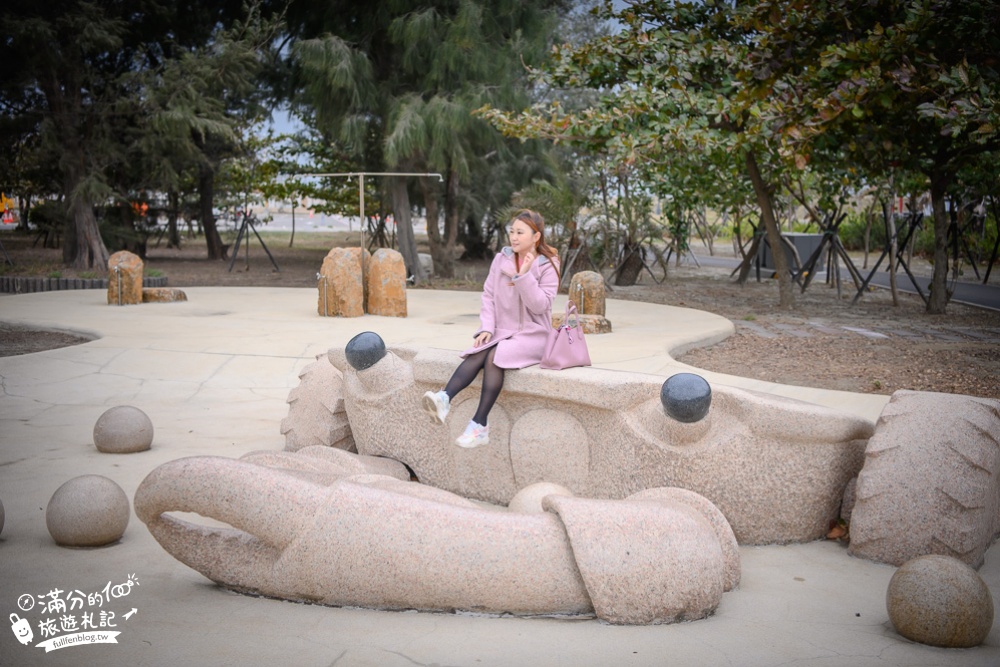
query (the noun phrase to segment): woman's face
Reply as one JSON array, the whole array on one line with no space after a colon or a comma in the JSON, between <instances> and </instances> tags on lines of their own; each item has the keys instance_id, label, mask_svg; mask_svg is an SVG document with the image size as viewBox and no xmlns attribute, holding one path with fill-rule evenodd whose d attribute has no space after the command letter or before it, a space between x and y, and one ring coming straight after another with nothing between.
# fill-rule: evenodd
<instances>
[{"instance_id":1,"label":"woman's face","mask_svg":"<svg viewBox=\"0 0 1000 667\"><path fill-rule=\"evenodd\" d=\"M529 251L534 251L541 236L540 232L535 232L527 223L519 219L513 222L508 228L509 241L512 249L518 254L522 254Z\"/></svg>"}]
</instances>

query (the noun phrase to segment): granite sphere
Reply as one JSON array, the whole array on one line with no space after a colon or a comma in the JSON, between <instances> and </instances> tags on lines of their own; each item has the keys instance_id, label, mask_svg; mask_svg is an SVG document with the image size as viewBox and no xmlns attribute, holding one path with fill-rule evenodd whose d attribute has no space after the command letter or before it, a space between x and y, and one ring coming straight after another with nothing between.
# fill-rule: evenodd
<instances>
[{"instance_id":1,"label":"granite sphere","mask_svg":"<svg viewBox=\"0 0 1000 667\"><path fill-rule=\"evenodd\" d=\"M100 475L83 475L71 479L59 487L52 496L46 508L46 523L49 533L60 546L86 547L101 546L120 540L130 519L130 503L123 489L115 481Z\"/></svg>"},{"instance_id":2,"label":"granite sphere","mask_svg":"<svg viewBox=\"0 0 1000 667\"><path fill-rule=\"evenodd\" d=\"M887 590L886 601L889 617L899 634L919 643L948 648L965 648L977 646L985 640L993 625L994 609L990 591L978 573L967 564L955 558L941 555L926 555L909 560L898 569L891 579Z\"/></svg>"},{"instance_id":3,"label":"granite sphere","mask_svg":"<svg viewBox=\"0 0 1000 667\"><path fill-rule=\"evenodd\" d=\"M546 482L538 482L520 489L508 503L508 509L512 512L527 514L539 514L545 511L542 505L543 498L549 495L557 495L570 497L574 496L573 492L558 484Z\"/></svg>"},{"instance_id":4,"label":"granite sphere","mask_svg":"<svg viewBox=\"0 0 1000 667\"><path fill-rule=\"evenodd\" d=\"M386 353L386 348L384 342L379 335L373 332L362 332L351 339L347 344L345 350L346 359L355 370L364 370L372 366L384 357Z\"/></svg>"},{"instance_id":5,"label":"granite sphere","mask_svg":"<svg viewBox=\"0 0 1000 667\"><path fill-rule=\"evenodd\" d=\"M94 442L98 450L105 453L132 453L150 449L154 434L154 428L150 418L140 409L126 404L108 409L98 419L94 426L93 435Z\"/></svg>"},{"instance_id":6,"label":"granite sphere","mask_svg":"<svg viewBox=\"0 0 1000 667\"><path fill-rule=\"evenodd\" d=\"M701 420L706 416L711 405L711 388L707 381L699 375L688 373L678 373L668 378L661 387L661 402L667 414L674 419L683 423L693 423Z\"/></svg>"}]
</instances>

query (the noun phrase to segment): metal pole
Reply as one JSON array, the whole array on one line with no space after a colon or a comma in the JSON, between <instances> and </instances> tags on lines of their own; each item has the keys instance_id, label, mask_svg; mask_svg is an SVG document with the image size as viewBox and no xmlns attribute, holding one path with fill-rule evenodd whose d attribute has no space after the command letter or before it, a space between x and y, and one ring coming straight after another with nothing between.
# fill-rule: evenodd
<instances>
[{"instance_id":1,"label":"metal pole","mask_svg":"<svg viewBox=\"0 0 1000 667\"><path fill-rule=\"evenodd\" d=\"M361 257L360 255L361 267L362 287L364 290L365 276L365 261L364 257L365 247L365 210L364 187L364 173L359 173L359 198L360 220L361 244Z\"/></svg>"}]
</instances>

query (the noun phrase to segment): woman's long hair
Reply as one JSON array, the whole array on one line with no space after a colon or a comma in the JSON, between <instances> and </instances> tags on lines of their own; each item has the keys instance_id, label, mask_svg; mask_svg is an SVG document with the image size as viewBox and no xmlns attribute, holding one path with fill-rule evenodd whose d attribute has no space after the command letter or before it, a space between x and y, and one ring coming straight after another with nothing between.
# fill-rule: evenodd
<instances>
[{"instance_id":1,"label":"woman's long hair","mask_svg":"<svg viewBox=\"0 0 1000 667\"><path fill-rule=\"evenodd\" d=\"M524 209L517 214L512 221L520 220L526 223L534 232L538 232L540 236L537 246L538 253L548 258L556 272L558 280L560 273L560 260L557 251L553 248L545 243L544 225L545 227L544 218L538 213L528 209Z\"/></svg>"}]
</instances>

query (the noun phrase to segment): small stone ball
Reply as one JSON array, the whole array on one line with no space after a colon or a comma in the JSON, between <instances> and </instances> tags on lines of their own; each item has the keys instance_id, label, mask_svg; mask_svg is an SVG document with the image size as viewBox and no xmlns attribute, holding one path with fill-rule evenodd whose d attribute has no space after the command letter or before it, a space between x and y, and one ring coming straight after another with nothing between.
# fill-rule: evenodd
<instances>
[{"instance_id":1,"label":"small stone ball","mask_svg":"<svg viewBox=\"0 0 1000 667\"><path fill-rule=\"evenodd\" d=\"M707 381L699 375L688 373L678 373L668 378L661 387L661 402L667 414L676 420L685 423L691 423L699 421L707 415L711 404L711 388Z\"/></svg>"},{"instance_id":2,"label":"small stone ball","mask_svg":"<svg viewBox=\"0 0 1000 667\"><path fill-rule=\"evenodd\" d=\"M558 484L546 482L538 482L520 489L510 501L508 505L509 511L517 513L530 514L544 513L542 505L543 498L549 495L558 495L571 497L575 495L568 489Z\"/></svg>"},{"instance_id":3,"label":"small stone ball","mask_svg":"<svg viewBox=\"0 0 1000 667\"><path fill-rule=\"evenodd\" d=\"M379 335L373 332L362 332L351 339L347 344L345 350L346 359L355 370L364 370L372 366L384 357L386 353L386 348L384 342Z\"/></svg>"},{"instance_id":4,"label":"small stone ball","mask_svg":"<svg viewBox=\"0 0 1000 667\"><path fill-rule=\"evenodd\" d=\"M140 409L132 406L124 405L110 408L101 415L95 424L93 432L94 443L100 452L109 453L132 453L150 449L154 434L154 427L148 416Z\"/></svg>"},{"instance_id":5,"label":"small stone ball","mask_svg":"<svg viewBox=\"0 0 1000 667\"><path fill-rule=\"evenodd\" d=\"M50 499L46 509L46 523L49 533L60 546L86 547L101 546L120 540L130 519L130 504L127 496L120 486L109 478L98 475L83 475L71 479L58 488Z\"/></svg>"},{"instance_id":6,"label":"small stone ball","mask_svg":"<svg viewBox=\"0 0 1000 667\"><path fill-rule=\"evenodd\" d=\"M908 560L895 572L888 585L886 601L889 618L899 634L918 643L949 648L967 648L977 646L985 640L993 624L994 608L990 591L978 573L968 565L956 558L940 555L925 555Z\"/></svg>"}]
</instances>

